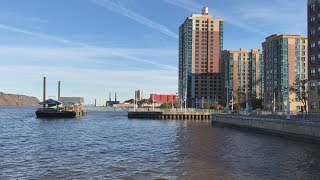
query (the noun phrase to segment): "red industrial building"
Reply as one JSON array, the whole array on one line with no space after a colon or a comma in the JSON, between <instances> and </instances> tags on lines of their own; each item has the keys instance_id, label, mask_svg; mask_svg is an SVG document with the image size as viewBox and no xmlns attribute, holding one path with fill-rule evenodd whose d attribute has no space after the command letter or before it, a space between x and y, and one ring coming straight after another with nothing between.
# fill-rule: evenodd
<instances>
[{"instance_id":1,"label":"red industrial building","mask_svg":"<svg viewBox=\"0 0 320 180\"><path fill-rule=\"evenodd\" d=\"M166 103L171 102L177 101L178 98L177 95L171 94L172 95L156 94L150 94L150 99L153 99L154 102Z\"/></svg>"}]
</instances>

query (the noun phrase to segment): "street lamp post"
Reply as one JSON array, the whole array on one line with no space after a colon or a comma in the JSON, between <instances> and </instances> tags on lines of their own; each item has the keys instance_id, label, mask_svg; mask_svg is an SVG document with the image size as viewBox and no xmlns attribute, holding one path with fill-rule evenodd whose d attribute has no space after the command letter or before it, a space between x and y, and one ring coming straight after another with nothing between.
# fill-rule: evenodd
<instances>
[{"instance_id":1,"label":"street lamp post","mask_svg":"<svg viewBox=\"0 0 320 180\"><path fill-rule=\"evenodd\" d=\"M152 100L153 110L154 112L154 94L152 94Z\"/></svg>"},{"instance_id":2,"label":"street lamp post","mask_svg":"<svg viewBox=\"0 0 320 180\"><path fill-rule=\"evenodd\" d=\"M232 90L232 95L231 99L232 97L231 102L231 110L233 113L234 107L234 96L233 98L234 94Z\"/></svg>"},{"instance_id":3,"label":"street lamp post","mask_svg":"<svg viewBox=\"0 0 320 180\"><path fill-rule=\"evenodd\" d=\"M229 84L227 80L225 86L227 90L227 95L226 108L228 115L229 113Z\"/></svg>"}]
</instances>

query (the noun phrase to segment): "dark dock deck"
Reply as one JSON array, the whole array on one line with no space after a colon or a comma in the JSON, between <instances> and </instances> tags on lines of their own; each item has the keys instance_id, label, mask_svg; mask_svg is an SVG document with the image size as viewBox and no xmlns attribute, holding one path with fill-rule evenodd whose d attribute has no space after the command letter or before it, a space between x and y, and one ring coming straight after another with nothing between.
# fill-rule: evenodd
<instances>
[{"instance_id":1,"label":"dark dock deck","mask_svg":"<svg viewBox=\"0 0 320 180\"><path fill-rule=\"evenodd\" d=\"M194 111L184 112L164 111L129 111L128 114L128 118L131 119L148 119L167 120L211 120L212 118L213 113L211 112L200 112Z\"/></svg>"}]
</instances>

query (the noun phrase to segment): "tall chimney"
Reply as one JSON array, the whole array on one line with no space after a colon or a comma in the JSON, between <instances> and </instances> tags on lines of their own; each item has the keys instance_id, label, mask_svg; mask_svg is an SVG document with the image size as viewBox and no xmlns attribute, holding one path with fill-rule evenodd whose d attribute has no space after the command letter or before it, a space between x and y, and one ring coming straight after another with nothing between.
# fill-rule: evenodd
<instances>
[{"instance_id":1,"label":"tall chimney","mask_svg":"<svg viewBox=\"0 0 320 180\"><path fill-rule=\"evenodd\" d=\"M97 100L95 98L95 108L97 105Z\"/></svg>"},{"instance_id":2,"label":"tall chimney","mask_svg":"<svg viewBox=\"0 0 320 180\"><path fill-rule=\"evenodd\" d=\"M60 98L60 81L58 81L58 101Z\"/></svg>"},{"instance_id":3,"label":"tall chimney","mask_svg":"<svg viewBox=\"0 0 320 180\"><path fill-rule=\"evenodd\" d=\"M46 77L43 77L43 101L47 100L46 99ZM45 105L42 106L45 107Z\"/></svg>"},{"instance_id":4,"label":"tall chimney","mask_svg":"<svg viewBox=\"0 0 320 180\"><path fill-rule=\"evenodd\" d=\"M111 101L111 92L109 92L109 101Z\"/></svg>"},{"instance_id":5,"label":"tall chimney","mask_svg":"<svg viewBox=\"0 0 320 180\"><path fill-rule=\"evenodd\" d=\"M117 101L117 93L115 93L115 101Z\"/></svg>"}]
</instances>

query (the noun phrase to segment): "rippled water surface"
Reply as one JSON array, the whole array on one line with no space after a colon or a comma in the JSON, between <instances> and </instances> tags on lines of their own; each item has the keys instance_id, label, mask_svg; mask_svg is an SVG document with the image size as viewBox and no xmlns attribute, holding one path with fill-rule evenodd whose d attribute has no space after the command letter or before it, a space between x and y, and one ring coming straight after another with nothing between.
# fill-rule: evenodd
<instances>
[{"instance_id":1,"label":"rippled water surface","mask_svg":"<svg viewBox=\"0 0 320 180\"><path fill-rule=\"evenodd\" d=\"M87 116L79 119L50 120L42 119L36 119L34 114L35 108L31 107L0 107L0 179L106 179L320 179L320 145L305 143L267 135L231 129L211 126L210 122L163 121L153 120L128 120L125 112L88 111Z\"/></svg>"}]
</instances>

